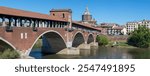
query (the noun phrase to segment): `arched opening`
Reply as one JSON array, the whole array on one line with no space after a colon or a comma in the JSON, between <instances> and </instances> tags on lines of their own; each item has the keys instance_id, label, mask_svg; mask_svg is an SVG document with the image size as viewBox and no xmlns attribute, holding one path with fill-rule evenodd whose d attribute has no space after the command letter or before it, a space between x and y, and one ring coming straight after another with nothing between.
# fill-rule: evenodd
<instances>
[{"instance_id":1,"label":"arched opening","mask_svg":"<svg viewBox=\"0 0 150 76\"><path fill-rule=\"evenodd\" d=\"M89 43L94 42L94 38L92 34L91 33L88 37L87 44L91 44Z\"/></svg>"},{"instance_id":2,"label":"arched opening","mask_svg":"<svg viewBox=\"0 0 150 76\"><path fill-rule=\"evenodd\" d=\"M1 52L7 50L5 49L9 49L14 50L14 48L6 42L2 40L0 40L0 50Z\"/></svg>"},{"instance_id":3,"label":"arched opening","mask_svg":"<svg viewBox=\"0 0 150 76\"><path fill-rule=\"evenodd\" d=\"M0 41L0 59L13 59L20 58L20 55L19 54L13 45L7 41L1 38Z\"/></svg>"},{"instance_id":4,"label":"arched opening","mask_svg":"<svg viewBox=\"0 0 150 76\"><path fill-rule=\"evenodd\" d=\"M85 40L82 33L77 33L76 35L75 33L74 39L72 43L72 47L77 47L81 44L85 42Z\"/></svg>"},{"instance_id":5,"label":"arched opening","mask_svg":"<svg viewBox=\"0 0 150 76\"><path fill-rule=\"evenodd\" d=\"M55 54L56 54L60 51L66 48L66 46L65 42L63 38L58 32L54 31L49 31L45 32L39 36L33 45L32 48L31 52L29 52L29 55L36 58L41 58L46 55Z\"/></svg>"},{"instance_id":6,"label":"arched opening","mask_svg":"<svg viewBox=\"0 0 150 76\"><path fill-rule=\"evenodd\" d=\"M15 50L17 49L10 43L6 40L0 37L0 51L8 49Z\"/></svg>"}]
</instances>

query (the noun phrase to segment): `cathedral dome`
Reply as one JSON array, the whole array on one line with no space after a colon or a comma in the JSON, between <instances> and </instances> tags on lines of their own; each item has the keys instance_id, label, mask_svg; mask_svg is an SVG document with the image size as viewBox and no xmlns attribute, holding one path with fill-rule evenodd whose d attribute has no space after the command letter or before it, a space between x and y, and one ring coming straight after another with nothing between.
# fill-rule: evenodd
<instances>
[{"instance_id":1,"label":"cathedral dome","mask_svg":"<svg viewBox=\"0 0 150 76\"><path fill-rule=\"evenodd\" d=\"M88 9L88 7L86 7L86 9L84 13L84 15L90 15L90 13Z\"/></svg>"}]
</instances>

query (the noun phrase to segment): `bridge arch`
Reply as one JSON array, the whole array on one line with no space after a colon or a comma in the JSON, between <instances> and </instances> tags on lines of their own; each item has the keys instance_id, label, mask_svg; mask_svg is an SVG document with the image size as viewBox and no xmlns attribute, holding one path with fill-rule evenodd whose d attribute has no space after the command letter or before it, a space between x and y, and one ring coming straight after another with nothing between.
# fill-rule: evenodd
<instances>
[{"instance_id":1,"label":"bridge arch","mask_svg":"<svg viewBox=\"0 0 150 76\"><path fill-rule=\"evenodd\" d=\"M94 42L94 38L93 34L89 34L87 38L87 44L91 44L89 43Z\"/></svg>"},{"instance_id":2,"label":"bridge arch","mask_svg":"<svg viewBox=\"0 0 150 76\"><path fill-rule=\"evenodd\" d=\"M49 44L51 45L57 44L58 45L59 44L59 46L56 47L58 48L59 47L62 49L66 48L66 44L65 40L62 35L58 32L53 30L49 30L47 31L46 31L39 35L34 42L29 50L29 51L26 52L27 55L29 55L33 47L39 39L43 36L44 36L44 39L50 37L49 38L51 38L53 36L57 37L55 39L55 41L53 38L53 41L50 39L46 40L47 41L49 42L52 41L52 43ZM59 42L57 38L61 39L60 40ZM42 41L43 41L43 40L42 39ZM53 47L54 46L52 46L52 47ZM59 49L59 51L60 51L60 50ZM45 40L44 40L44 41L45 41Z\"/></svg>"},{"instance_id":3,"label":"bridge arch","mask_svg":"<svg viewBox=\"0 0 150 76\"><path fill-rule=\"evenodd\" d=\"M15 50L17 51L14 45L13 45L9 42L3 38L1 37L0 36L0 40L4 42L10 46Z\"/></svg>"},{"instance_id":4,"label":"bridge arch","mask_svg":"<svg viewBox=\"0 0 150 76\"><path fill-rule=\"evenodd\" d=\"M77 47L81 44L85 42L85 38L83 33L82 32L78 32L74 34L73 38L72 47Z\"/></svg>"}]
</instances>

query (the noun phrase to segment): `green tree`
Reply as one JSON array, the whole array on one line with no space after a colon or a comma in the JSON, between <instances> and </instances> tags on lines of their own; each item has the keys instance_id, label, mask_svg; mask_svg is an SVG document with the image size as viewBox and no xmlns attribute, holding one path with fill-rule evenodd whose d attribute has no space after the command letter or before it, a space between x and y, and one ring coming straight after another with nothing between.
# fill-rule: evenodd
<instances>
[{"instance_id":1,"label":"green tree","mask_svg":"<svg viewBox=\"0 0 150 76\"><path fill-rule=\"evenodd\" d=\"M20 55L17 51L9 49L4 50L6 51L0 52L0 59L13 59L20 58Z\"/></svg>"},{"instance_id":2,"label":"green tree","mask_svg":"<svg viewBox=\"0 0 150 76\"><path fill-rule=\"evenodd\" d=\"M148 48L150 45L150 30L144 26L139 27L138 29L131 33L131 36L129 37L127 42L129 43L127 44L134 46L142 48Z\"/></svg>"},{"instance_id":3,"label":"green tree","mask_svg":"<svg viewBox=\"0 0 150 76\"><path fill-rule=\"evenodd\" d=\"M108 38L106 36L102 35L103 36L97 36L96 40L100 46L104 46L108 44L109 42Z\"/></svg>"}]
</instances>

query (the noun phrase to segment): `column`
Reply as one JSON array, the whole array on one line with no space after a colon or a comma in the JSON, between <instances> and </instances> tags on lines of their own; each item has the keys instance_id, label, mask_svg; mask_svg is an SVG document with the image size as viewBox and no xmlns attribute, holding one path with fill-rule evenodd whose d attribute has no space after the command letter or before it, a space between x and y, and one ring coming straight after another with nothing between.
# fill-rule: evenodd
<instances>
[{"instance_id":1,"label":"column","mask_svg":"<svg viewBox=\"0 0 150 76\"><path fill-rule=\"evenodd\" d=\"M5 27L6 25L5 21L5 17L2 17L2 26Z\"/></svg>"},{"instance_id":2,"label":"column","mask_svg":"<svg viewBox=\"0 0 150 76\"><path fill-rule=\"evenodd\" d=\"M21 19L22 27L24 27L24 23L25 23L24 19Z\"/></svg>"},{"instance_id":3,"label":"column","mask_svg":"<svg viewBox=\"0 0 150 76\"><path fill-rule=\"evenodd\" d=\"M41 27L41 21L37 21L39 22L39 27Z\"/></svg>"},{"instance_id":4,"label":"column","mask_svg":"<svg viewBox=\"0 0 150 76\"><path fill-rule=\"evenodd\" d=\"M17 20L17 27L20 27L21 26L21 22L20 18L18 19Z\"/></svg>"},{"instance_id":5,"label":"column","mask_svg":"<svg viewBox=\"0 0 150 76\"><path fill-rule=\"evenodd\" d=\"M52 22L48 21L49 25L48 23L49 29L51 27L51 23Z\"/></svg>"},{"instance_id":6,"label":"column","mask_svg":"<svg viewBox=\"0 0 150 76\"><path fill-rule=\"evenodd\" d=\"M55 28L59 28L59 22L57 22L57 27Z\"/></svg>"},{"instance_id":7,"label":"column","mask_svg":"<svg viewBox=\"0 0 150 76\"><path fill-rule=\"evenodd\" d=\"M9 26L13 27L13 18L10 18L9 21Z\"/></svg>"},{"instance_id":8,"label":"column","mask_svg":"<svg viewBox=\"0 0 150 76\"><path fill-rule=\"evenodd\" d=\"M42 20L42 27L44 27L44 22Z\"/></svg>"},{"instance_id":9,"label":"column","mask_svg":"<svg viewBox=\"0 0 150 76\"><path fill-rule=\"evenodd\" d=\"M61 28L63 28L64 24L63 26L63 22L61 22Z\"/></svg>"},{"instance_id":10,"label":"column","mask_svg":"<svg viewBox=\"0 0 150 76\"><path fill-rule=\"evenodd\" d=\"M44 21L45 28L47 28L48 24L47 26L47 21Z\"/></svg>"},{"instance_id":11,"label":"column","mask_svg":"<svg viewBox=\"0 0 150 76\"><path fill-rule=\"evenodd\" d=\"M54 22L52 20L52 28L54 28Z\"/></svg>"},{"instance_id":12,"label":"column","mask_svg":"<svg viewBox=\"0 0 150 76\"><path fill-rule=\"evenodd\" d=\"M38 27L38 21L36 19L35 23L35 27Z\"/></svg>"},{"instance_id":13,"label":"column","mask_svg":"<svg viewBox=\"0 0 150 76\"><path fill-rule=\"evenodd\" d=\"M15 27L17 27L17 18L13 19L15 20Z\"/></svg>"},{"instance_id":14,"label":"column","mask_svg":"<svg viewBox=\"0 0 150 76\"><path fill-rule=\"evenodd\" d=\"M25 19L24 22L24 27L27 27L27 19Z\"/></svg>"},{"instance_id":15,"label":"column","mask_svg":"<svg viewBox=\"0 0 150 76\"><path fill-rule=\"evenodd\" d=\"M60 28L62 28L62 24L61 23L63 22L60 22L59 25Z\"/></svg>"},{"instance_id":16,"label":"column","mask_svg":"<svg viewBox=\"0 0 150 76\"><path fill-rule=\"evenodd\" d=\"M57 26L58 24L56 21L55 24L55 28L59 27Z\"/></svg>"},{"instance_id":17,"label":"column","mask_svg":"<svg viewBox=\"0 0 150 76\"><path fill-rule=\"evenodd\" d=\"M32 27L33 23L31 18L30 22L29 27Z\"/></svg>"}]
</instances>

